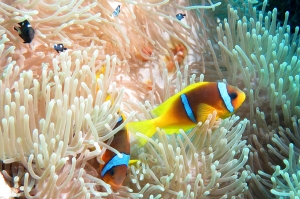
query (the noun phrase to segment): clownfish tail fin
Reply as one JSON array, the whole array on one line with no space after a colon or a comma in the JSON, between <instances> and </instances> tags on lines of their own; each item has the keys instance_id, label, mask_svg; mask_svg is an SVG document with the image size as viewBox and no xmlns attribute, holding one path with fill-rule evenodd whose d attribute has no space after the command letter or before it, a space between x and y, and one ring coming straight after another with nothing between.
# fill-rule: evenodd
<instances>
[{"instance_id":1,"label":"clownfish tail fin","mask_svg":"<svg viewBox=\"0 0 300 199\"><path fill-rule=\"evenodd\" d=\"M129 130L131 132L137 134L135 133L140 133L150 138L154 135L156 131L156 127L153 120L144 120L146 121L132 122L128 123L127 127ZM146 144L147 143L147 139L143 138L139 136L137 138L138 144L140 147Z\"/></svg>"}]
</instances>

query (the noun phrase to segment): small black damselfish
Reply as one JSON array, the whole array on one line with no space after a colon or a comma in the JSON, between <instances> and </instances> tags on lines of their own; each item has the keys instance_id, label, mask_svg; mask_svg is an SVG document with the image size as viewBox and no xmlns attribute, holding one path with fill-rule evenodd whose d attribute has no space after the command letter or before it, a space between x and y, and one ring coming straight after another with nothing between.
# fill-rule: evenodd
<instances>
[{"instance_id":1,"label":"small black damselfish","mask_svg":"<svg viewBox=\"0 0 300 199\"><path fill-rule=\"evenodd\" d=\"M14 28L18 33L20 37L24 40L24 43L31 43L32 39L33 40L35 32L31 25L28 21L29 20L26 20L17 24L21 25L19 26L21 27L14 27Z\"/></svg>"}]
</instances>

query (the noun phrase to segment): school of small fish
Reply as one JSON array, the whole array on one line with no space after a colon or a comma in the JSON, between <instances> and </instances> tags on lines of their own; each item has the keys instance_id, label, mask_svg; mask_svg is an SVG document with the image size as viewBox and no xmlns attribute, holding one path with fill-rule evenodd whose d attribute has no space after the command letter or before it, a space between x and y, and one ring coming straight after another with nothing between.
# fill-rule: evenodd
<instances>
[{"instance_id":1,"label":"school of small fish","mask_svg":"<svg viewBox=\"0 0 300 199\"><path fill-rule=\"evenodd\" d=\"M195 127L200 122L204 123L209 115L215 110L217 113L217 118L226 118L232 115L243 103L246 97L245 93L238 88L222 82L199 82L188 86L180 92L174 95L156 108L152 112L156 117L150 120L128 123L126 128L122 129L115 134L110 146L114 148L120 152L121 156L107 149L101 158L105 164L100 164L100 178L112 187L115 192L121 187L123 182L127 175L127 170L130 159L130 146L129 131L134 134L138 132L143 134L150 138L156 133L157 126L162 129L168 134L178 133L180 129L187 131ZM18 23L20 27L13 27L25 43L31 43L34 37L35 32L28 20ZM68 49L62 44L54 44L53 48L58 53ZM124 116L121 114L114 128L120 127L124 120ZM153 49L147 46L141 51L147 55L151 55ZM147 143L147 139L138 138L138 145L141 147ZM116 17L120 14L120 6L119 4L112 14ZM181 20L187 15L179 12L176 16L177 20ZM178 44L173 52L176 56L183 49L178 50ZM138 53L136 57L143 61L148 61L141 56ZM104 69L96 74L97 78L106 71Z\"/></svg>"}]
</instances>

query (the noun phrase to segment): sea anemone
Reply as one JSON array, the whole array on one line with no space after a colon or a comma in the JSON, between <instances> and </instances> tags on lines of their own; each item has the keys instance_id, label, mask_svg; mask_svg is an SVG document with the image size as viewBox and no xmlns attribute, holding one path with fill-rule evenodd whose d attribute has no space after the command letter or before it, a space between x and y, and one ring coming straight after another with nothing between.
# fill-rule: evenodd
<instances>
[{"instance_id":1,"label":"sea anemone","mask_svg":"<svg viewBox=\"0 0 300 199\"><path fill-rule=\"evenodd\" d=\"M267 1L263 1L262 11L257 12L250 2L248 10L249 13L240 18L237 11L228 5L228 18L217 27L218 43L220 47L215 49L215 54L222 55L213 62L222 63L217 69L219 78L224 78L232 84L244 89L248 96L247 105L242 107L239 111L240 115L250 119L251 128L247 129L245 133L245 138L249 141L250 152L249 165L245 167L251 172L251 178L249 184L250 198L255 197L262 197L267 198L274 197L270 191L272 187L271 179L259 174L268 173L270 176L275 170L277 165L282 165L284 159L288 158L288 152L285 150L290 143L297 145L295 137L299 137L298 124L298 119L300 116L299 74L300 70L299 59L298 26L295 30L295 34L292 35L289 25L287 24L289 13L285 14L286 18L282 26L276 23L277 9L265 13Z\"/></svg>"},{"instance_id":2,"label":"sea anemone","mask_svg":"<svg viewBox=\"0 0 300 199\"><path fill-rule=\"evenodd\" d=\"M44 198L92 198L96 197L135 198L245 198L298 197L297 186L298 159L300 150L299 137L300 97L299 92L300 74L298 26L292 36L288 21L288 11L282 25L276 23L277 10L266 12L267 2L222 1L214 4L210 1L124 1L120 2L104 1L13 1L8 0L0 2L0 154L2 175L12 189L9 197ZM190 131L168 136L160 128L152 139L139 133L135 135L148 140L147 144L140 148L133 144L130 153L138 162L128 167L129 174L119 192L113 192L108 184L99 178L99 165L103 163L101 156L107 149L120 153L108 145L118 130L113 130L121 111L127 118L121 127L130 121L152 119L151 110L174 94L191 84L203 81L205 76L205 81L223 81L239 87L247 94L247 102L231 117L223 120L215 118L216 112L212 113L203 124L199 124ZM24 44L14 26L27 19L35 30L35 35L31 44ZM59 54L53 48L54 44L63 43L67 49ZM176 19L177 13L187 14L183 20ZM113 15L114 9L120 4L120 14Z\"/></svg>"},{"instance_id":3,"label":"sea anemone","mask_svg":"<svg viewBox=\"0 0 300 199\"><path fill-rule=\"evenodd\" d=\"M286 167L286 168L281 170L280 166L276 166L276 169L271 178L273 185L273 189L271 189L271 193L275 195L277 199L278 198L298 198L300 197L299 184L299 175L300 159L299 155L295 155L293 146L292 142L289 146L289 156L288 160L284 158L284 163Z\"/></svg>"},{"instance_id":4,"label":"sea anemone","mask_svg":"<svg viewBox=\"0 0 300 199\"><path fill-rule=\"evenodd\" d=\"M98 50L90 50L85 52L75 51L69 56L67 52L60 55L53 59L55 70L48 70L44 67L39 78L33 77L33 71L22 71L17 77L13 76L18 72L18 67L11 64L5 68L3 78L0 84L2 92L1 103L3 110L0 115L2 119L0 132L1 158L6 165L16 162L21 163L26 172L11 169L12 173L4 172L7 176L14 176L10 183L14 183L14 187L24 191L25 198L58 198L65 194L80 197L89 195L92 191L94 195L101 195L94 186L101 185L105 187L110 194L112 190L102 181L94 177L98 173L94 170L84 168L90 168L87 161L103 153L104 147L110 148L103 142L117 132L111 130L115 124L118 117L117 113L122 97L123 90L118 91L113 85L110 93L111 99L106 102L107 93L101 90L96 92L97 85L104 89L108 88L112 75L109 70L97 80L94 74L95 68L95 61L83 60L83 53L88 54L97 58ZM117 64L116 57L107 55L103 65L114 69ZM18 179L24 180L19 188ZM90 149L95 146L95 151Z\"/></svg>"}]
</instances>

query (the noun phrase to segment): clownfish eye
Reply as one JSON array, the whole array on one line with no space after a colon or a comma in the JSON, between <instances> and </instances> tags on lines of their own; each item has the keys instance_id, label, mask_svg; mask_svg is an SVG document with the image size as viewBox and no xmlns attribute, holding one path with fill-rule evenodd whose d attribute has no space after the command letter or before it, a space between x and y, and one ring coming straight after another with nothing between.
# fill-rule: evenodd
<instances>
[{"instance_id":1,"label":"clownfish eye","mask_svg":"<svg viewBox=\"0 0 300 199\"><path fill-rule=\"evenodd\" d=\"M110 169L109 172L110 175L113 176L115 174L114 169Z\"/></svg>"},{"instance_id":2,"label":"clownfish eye","mask_svg":"<svg viewBox=\"0 0 300 199\"><path fill-rule=\"evenodd\" d=\"M235 93L230 93L229 95L231 99L232 100L237 98L237 93L233 92Z\"/></svg>"}]
</instances>

